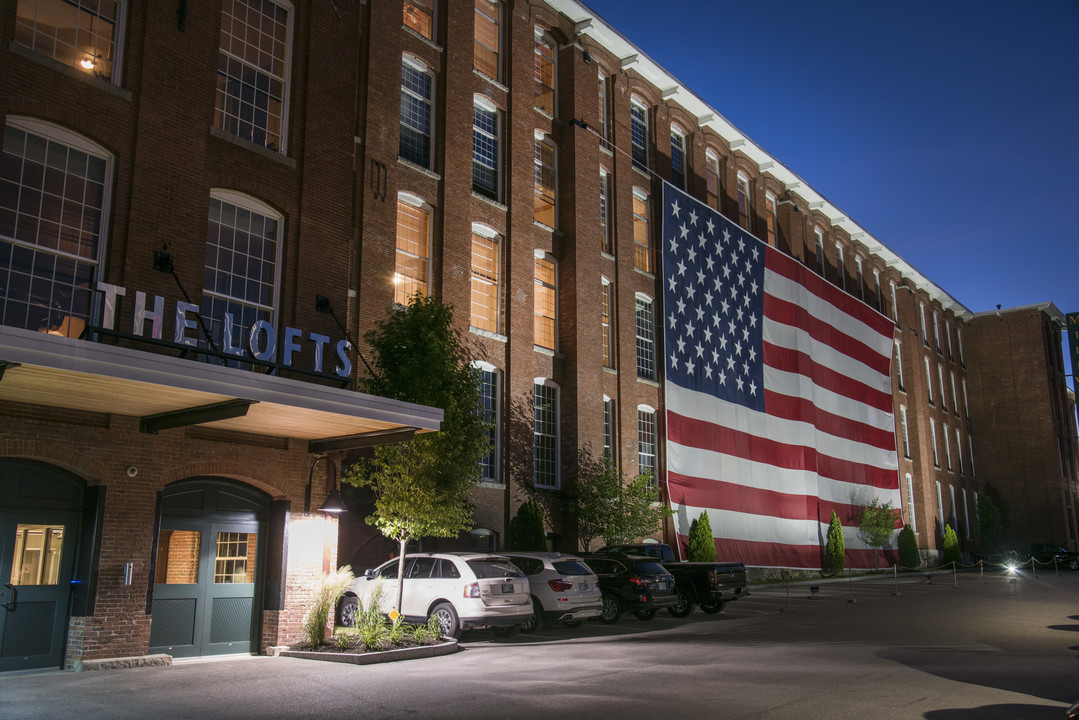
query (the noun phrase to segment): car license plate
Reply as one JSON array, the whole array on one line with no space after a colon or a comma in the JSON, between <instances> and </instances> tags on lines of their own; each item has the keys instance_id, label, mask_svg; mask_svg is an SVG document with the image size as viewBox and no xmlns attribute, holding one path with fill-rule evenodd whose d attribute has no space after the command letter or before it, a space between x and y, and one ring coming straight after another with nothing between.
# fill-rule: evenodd
<instances>
[{"instance_id":1,"label":"car license plate","mask_svg":"<svg viewBox=\"0 0 1079 720\"><path fill-rule=\"evenodd\" d=\"M577 583L577 589L581 592L587 592L589 589L589 583L585 582Z\"/></svg>"},{"instance_id":2,"label":"car license plate","mask_svg":"<svg viewBox=\"0 0 1079 720\"><path fill-rule=\"evenodd\" d=\"M514 585L511 583L503 583L501 586L503 593L514 593Z\"/></svg>"},{"instance_id":3,"label":"car license plate","mask_svg":"<svg viewBox=\"0 0 1079 720\"><path fill-rule=\"evenodd\" d=\"M662 591L664 591L668 590L668 583L665 581L659 581L657 584L657 588Z\"/></svg>"}]
</instances>

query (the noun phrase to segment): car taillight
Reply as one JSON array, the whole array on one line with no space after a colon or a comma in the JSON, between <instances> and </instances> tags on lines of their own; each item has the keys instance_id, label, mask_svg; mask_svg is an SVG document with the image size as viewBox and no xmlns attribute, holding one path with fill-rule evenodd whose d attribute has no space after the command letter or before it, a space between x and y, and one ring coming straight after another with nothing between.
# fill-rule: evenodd
<instances>
[{"instance_id":1,"label":"car taillight","mask_svg":"<svg viewBox=\"0 0 1079 720\"><path fill-rule=\"evenodd\" d=\"M646 588L648 584L644 578L638 577L630 577L629 582L642 589Z\"/></svg>"},{"instance_id":2,"label":"car taillight","mask_svg":"<svg viewBox=\"0 0 1079 720\"><path fill-rule=\"evenodd\" d=\"M481 598L480 588L478 583L472 583L464 587L464 598Z\"/></svg>"},{"instance_id":3,"label":"car taillight","mask_svg":"<svg viewBox=\"0 0 1079 720\"><path fill-rule=\"evenodd\" d=\"M573 583L560 579L552 579L547 582L553 591L560 592L564 592L573 589Z\"/></svg>"}]
</instances>

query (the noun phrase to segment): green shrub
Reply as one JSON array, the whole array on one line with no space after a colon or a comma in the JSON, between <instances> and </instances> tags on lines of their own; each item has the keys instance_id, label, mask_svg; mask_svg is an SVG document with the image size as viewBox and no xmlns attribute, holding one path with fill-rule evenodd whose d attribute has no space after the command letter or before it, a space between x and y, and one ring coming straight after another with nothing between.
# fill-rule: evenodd
<instances>
[{"instance_id":1,"label":"green shrub","mask_svg":"<svg viewBox=\"0 0 1079 720\"><path fill-rule=\"evenodd\" d=\"M515 515L510 521L507 528L507 549L519 551L547 551L543 511L539 504L534 499L530 499L521 506Z\"/></svg>"},{"instance_id":2,"label":"green shrub","mask_svg":"<svg viewBox=\"0 0 1079 720\"><path fill-rule=\"evenodd\" d=\"M709 517L707 512L702 512L699 518L693 521L690 527L688 538L688 559L692 562L713 562L717 560L716 550Z\"/></svg>"},{"instance_id":3,"label":"green shrub","mask_svg":"<svg viewBox=\"0 0 1079 720\"><path fill-rule=\"evenodd\" d=\"M338 601L355 578L349 566L343 566L336 571L328 574L323 578L311 604L308 608L302 620L302 626L309 645L316 646L325 643L327 622Z\"/></svg>"},{"instance_id":4,"label":"green shrub","mask_svg":"<svg viewBox=\"0 0 1079 720\"><path fill-rule=\"evenodd\" d=\"M401 615L400 615L390 624L387 634L387 638L390 643L394 645L398 644L404 639L407 628Z\"/></svg>"},{"instance_id":5,"label":"green shrub","mask_svg":"<svg viewBox=\"0 0 1079 720\"><path fill-rule=\"evenodd\" d=\"M942 565L947 565L959 562L960 558L958 539L955 532L947 523L945 527L942 550Z\"/></svg>"},{"instance_id":6,"label":"green shrub","mask_svg":"<svg viewBox=\"0 0 1079 720\"><path fill-rule=\"evenodd\" d=\"M921 556L917 544L916 536L913 530L909 525L905 525L898 536L898 562L901 567L908 569L915 569L919 567L921 563Z\"/></svg>"},{"instance_id":7,"label":"green shrub","mask_svg":"<svg viewBox=\"0 0 1079 720\"><path fill-rule=\"evenodd\" d=\"M824 566L821 573L826 576L832 576L839 575L845 567L845 544L842 525L837 515L833 509L827 537Z\"/></svg>"}]
</instances>

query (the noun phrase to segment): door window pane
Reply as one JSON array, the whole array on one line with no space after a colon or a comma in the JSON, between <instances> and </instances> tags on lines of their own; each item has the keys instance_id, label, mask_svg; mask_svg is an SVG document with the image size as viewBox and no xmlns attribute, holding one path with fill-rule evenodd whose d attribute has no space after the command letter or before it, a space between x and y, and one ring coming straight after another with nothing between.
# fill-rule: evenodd
<instances>
[{"instance_id":1,"label":"door window pane","mask_svg":"<svg viewBox=\"0 0 1079 720\"><path fill-rule=\"evenodd\" d=\"M201 533L197 531L181 530L164 530L160 531L155 577L155 584L194 584L198 582L199 552Z\"/></svg>"},{"instance_id":2,"label":"door window pane","mask_svg":"<svg viewBox=\"0 0 1079 720\"><path fill-rule=\"evenodd\" d=\"M64 525L19 524L16 529L15 547L10 584L18 586L49 585L58 585L59 568L62 550Z\"/></svg>"},{"instance_id":3,"label":"door window pane","mask_svg":"<svg viewBox=\"0 0 1079 720\"><path fill-rule=\"evenodd\" d=\"M217 543L214 582L219 584L238 583L254 583L255 556L257 533L218 532L217 537Z\"/></svg>"}]
</instances>

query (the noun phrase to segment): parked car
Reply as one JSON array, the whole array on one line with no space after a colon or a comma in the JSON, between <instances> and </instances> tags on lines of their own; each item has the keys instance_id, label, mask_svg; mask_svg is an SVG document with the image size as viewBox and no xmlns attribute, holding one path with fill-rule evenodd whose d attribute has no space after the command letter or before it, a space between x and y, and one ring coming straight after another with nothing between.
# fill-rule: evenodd
<instances>
[{"instance_id":1,"label":"parked car","mask_svg":"<svg viewBox=\"0 0 1079 720\"><path fill-rule=\"evenodd\" d=\"M457 638L464 629L490 628L501 637L511 637L533 613L528 581L523 572L505 557L483 553L417 553L405 557L403 591L400 611L407 622L424 623L431 615L438 619L444 636ZM398 585L398 559L395 558L357 578L338 604L337 620L340 625L354 628L360 603L366 607L374 595L376 586L382 589L380 608L387 613L396 601Z\"/></svg>"},{"instance_id":2,"label":"parked car","mask_svg":"<svg viewBox=\"0 0 1079 720\"><path fill-rule=\"evenodd\" d=\"M603 606L603 600L597 576L581 558L575 555L546 552L505 552L505 556L524 572L528 578L532 597L533 615L521 625L522 632L533 632L541 628L544 623L558 621L567 627L575 627L585 619L599 616Z\"/></svg>"},{"instance_id":3,"label":"parked car","mask_svg":"<svg viewBox=\"0 0 1079 720\"><path fill-rule=\"evenodd\" d=\"M604 553L582 553L581 557L598 576L604 606L598 619L607 624L616 624L624 612L631 611L640 619L647 620L653 618L657 610L676 605L678 600L673 576L654 558L642 555L633 555L617 552Z\"/></svg>"},{"instance_id":4,"label":"parked car","mask_svg":"<svg viewBox=\"0 0 1079 720\"><path fill-rule=\"evenodd\" d=\"M1033 558L1036 562L1045 564L1056 563L1070 570L1075 570L1079 569L1079 553L1067 550L1056 545L1041 543L1031 544L1028 551L1029 556Z\"/></svg>"}]
</instances>

